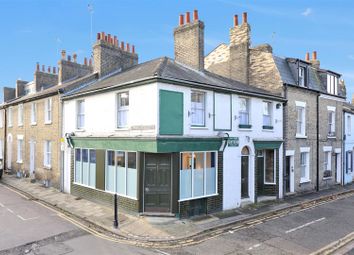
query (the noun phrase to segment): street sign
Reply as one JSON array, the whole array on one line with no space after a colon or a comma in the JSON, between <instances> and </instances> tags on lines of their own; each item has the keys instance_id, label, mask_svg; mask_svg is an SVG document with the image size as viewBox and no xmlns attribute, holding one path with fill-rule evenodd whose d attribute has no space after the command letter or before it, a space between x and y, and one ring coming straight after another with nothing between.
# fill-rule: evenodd
<instances>
[{"instance_id":1,"label":"street sign","mask_svg":"<svg viewBox=\"0 0 354 255\"><path fill-rule=\"evenodd\" d=\"M239 145L239 137L229 137L228 140L228 146L231 147L238 147Z\"/></svg>"}]
</instances>

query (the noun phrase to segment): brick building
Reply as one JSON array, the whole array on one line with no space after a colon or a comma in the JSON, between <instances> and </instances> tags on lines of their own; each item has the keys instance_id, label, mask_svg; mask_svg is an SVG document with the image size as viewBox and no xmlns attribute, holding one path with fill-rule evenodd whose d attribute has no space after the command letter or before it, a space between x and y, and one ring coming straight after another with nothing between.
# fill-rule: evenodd
<instances>
[{"instance_id":1,"label":"brick building","mask_svg":"<svg viewBox=\"0 0 354 255\"><path fill-rule=\"evenodd\" d=\"M284 135L285 141L284 162L285 166L284 171L284 189L287 193L307 191L321 188L341 182L342 166L342 154L341 150L342 138L342 106L345 100L345 85L340 79L341 75L330 70L320 69L320 64L315 51L311 60L307 52L305 60L290 58L281 58L273 54L271 46L267 44L251 47L251 28L247 21L247 13L243 13L243 23L239 25L237 14L234 18L234 27L230 29L230 43L220 45L205 58L206 69L226 77L242 81L250 85L268 90L283 96L288 101L284 110Z\"/></svg>"}]
</instances>

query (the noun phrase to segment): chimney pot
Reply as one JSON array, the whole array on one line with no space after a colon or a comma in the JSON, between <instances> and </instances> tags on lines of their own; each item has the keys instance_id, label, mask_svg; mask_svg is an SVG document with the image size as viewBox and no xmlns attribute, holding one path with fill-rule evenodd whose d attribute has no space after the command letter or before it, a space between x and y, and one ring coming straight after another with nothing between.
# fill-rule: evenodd
<instances>
[{"instance_id":1,"label":"chimney pot","mask_svg":"<svg viewBox=\"0 0 354 255\"><path fill-rule=\"evenodd\" d=\"M198 10L194 10L193 15L193 17L194 21L198 21L199 17L198 19Z\"/></svg>"},{"instance_id":2,"label":"chimney pot","mask_svg":"<svg viewBox=\"0 0 354 255\"><path fill-rule=\"evenodd\" d=\"M313 51L312 58L312 60L317 60L317 51Z\"/></svg>"},{"instance_id":3,"label":"chimney pot","mask_svg":"<svg viewBox=\"0 0 354 255\"><path fill-rule=\"evenodd\" d=\"M114 42L114 45L117 46L117 36L114 36L114 40L113 38Z\"/></svg>"},{"instance_id":4,"label":"chimney pot","mask_svg":"<svg viewBox=\"0 0 354 255\"><path fill-rule=\"evenodd\" d=\"M238 15L234 15L234 27L237 27L238 25Z\"/></svg>"},{"instance_id":5,"label":"chimney pot","mask_svg":"<svg viewBox=\"0 0 354 255\"><path fill-rule=\"evenodd\" d=\"M87 66L87 58L85 56L84 61L84 65Z\"/></svg>"},{"instance_id":6,"label":"chimney pot","mask_svg":"<svg viewBox=\"0 0 354 255\"><path fill-rule=\"evenodd\" d=\"M97 40L98 42L101 38L101 34L99 33L97 33Z\"/></svg>"},{"instance_id":7,"label":"chimney pot","mask_svg":"<svg viewBox=\"0 0 354 255\"><path fill-rule=\"evenodd\" d=\"M67 59L70 63L71 59L71 56L69 55L68 54Z\"/></svg>"},{"instance_id":8,"label":"chimney pot","mask_svg":"<svg viewBox=\"0 0 354 255\"><path fill-rule=\"evenodd\" d=\"M40 66L38 61L36 64L36 71L40 71Z\"/></svg>"},{"instance_id":9,"label":"chimney pot","mask_svg":"<svg viewBox=\"0 0 354 255\"><path fill-rule=\"evenodd\" d=\"M45 65L42 65L42 72L45 72Z\"/></svg>"},{"instance_id":10,"label":"chimney pot","mask_svg":"<svg viewBox=\"0 0 354 255\"><path fill-rule=\"evenodd\" d=\"M111 43L111 34L108 34L108 43Z\"/></svg>"},{"instance_id":11,"label":"chimney pot","mask_svg":"<svg viewBox=\"0 0 354 255\"><path fill-rule=\"evenodd\" d=\"M56 74L56 67L53 67L53 74Z\"/></svg>"},{"instance_id":12,"label":"chimney pot","mask_svg":"<svg viewBox=\"0 0 354 255\"><path fill-rule=\"evenodd\" d=\"M89 65L91 68L92 64L92 59L90 57L89 61Z\"/></svg>"},{"instance_id":13,"label":"chimney pot","mask_svg":"<svg viewBox=\"0 0 354 255\"><path fill-rule=\"evenodd\" d=\"M124 41L122 41L121 44L121 49L124 50Z\"/></svg>"},{"instance_id":14,"label":"chimney pot","mask_svg":"<svg viewBox=\"0 0 354 255\"><path fill-rule=\"evenodd\" d=\"M127 52L130 52L130 45L131 44L127 43Z\"/></svg>"},{"instance_id":15,"label":"chimney pot","mask_svg":"<svg viewBox=\"0 0 354 255\"><path fill-rule=\"evenodd\" d=\"M63 59L67 58L66 57L66 50L62 50L61 53L62 60Z\"/></svg>"},{"instance_id":16,"label":"chimney pot","mask_svg":"<svg viewBox=\"0 0 354 255\"><path fill-rule=\"evenodd\" d=\"M101 32L101 38L99 39L104 40L105 40L105 32Z\"/></svg>"},{"instance_id":17,"label":"chimney pot","mask_svg":"<svg viewBox=\"0 0 354 255\"><path fill-rule=\"evenodd\" d=\"M132 45L132 53L135 54L135 47L136 46Z\"/></svg>"},{"instance_id":18,"label":"chimney pot","mask_svg":"<svg viewBox=\"0 0 354 255\"><path fill-rule=\"evenodd\" d=\"M310 60L310 55L308 51L305 56L305 60L308 61Z\"/></svg>"},{"instance_id":19,"label":"chimney pot","mask_svg":"<svg viewBox=\"0 0 354 255\"><path fill-rule=\"evenodd\" d=\"M179 25L182 26L184 25L184 15L181 14L179 17Z\"/></svg>"},{"instance_id":20,"label":"chimney pot","mask_svg":"<svg viewBox=\"0 0 354 255\"><path fill-rule=\"evenodd\" d=\"M189 24L190 22L190 12L186 12L186 24Z\"/></svg>"},{"instance_id":21,"label":"chimney pot","mask_svg":"<svg viewBox=\"0 0 354 255\"><path fill-rule=\"evenodd\" d=\"M244 12L243 15L243 23L247 24L247 12Z\"/></svg>"},{"instance_id":22,"label":"chimney pot","mask_svg":"<svg viewBox=\"0 0 354 255\"><path fill-rule=\"evenodd\" d=\"M51 73L51 67L49 66L47 70L48 70L48 73Z\"/></svg>"},{"instance_id":23,"label":"chimney pot","mask_svg":"<svg viewBox=\"0 0 354 255\"><path fill-rule=\"evenodd\" d=\"M77 62L77 54L75 52L73 55L73 60L76 64Z\"/></svg>"}]
</instances>

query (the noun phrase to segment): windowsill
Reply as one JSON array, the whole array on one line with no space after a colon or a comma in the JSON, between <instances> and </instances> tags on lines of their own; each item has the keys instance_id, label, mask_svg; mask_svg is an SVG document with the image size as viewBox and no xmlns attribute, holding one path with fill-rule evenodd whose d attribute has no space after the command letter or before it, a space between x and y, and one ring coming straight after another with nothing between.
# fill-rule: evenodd
<instances>
[{"instance_id":1,"label":"windowsill","mask_svg":"<svg viewBox=\"0 0 354 255\"><path fill-rule=\"evenodd\" d=\"M219 195L220 194L216 193L214 194L203 196L196 197L190 198L179 199L178 202L182 202L187 201L194 200L198 199L211 197Z\"/></svg>"},{"instance_id":2,"label":"windowsill","mask_svg":"<svg viewBox=\"0 0 354 255\"><path fill-rule=\"evenodd\" d=\"M336 136L327 136L328 139L336 139Z\"/></svg>"},{"instance_id":3,"label":"windowsill","mask_svg":"<svg viewBox=\"0 0 354 255\"><path fill-rule=\"evenodd\" d=\"M312 181L309 179L301 179L300 182L300 184L310 183Z\"/></svg>"},{"instance_id":4,"label":"windowsill","mask_svg":"<svg viewBox=\"0 0 354 255\"><path fill-rule=\"evenodd\" d=\"M49 166L44 165L43 168L48 170L52 170L52 168L53 167Z\"/></svg>"},{"instance_id":5,"label":"windowsill","mask_svg":"<svg viewBox=\"0 0 354 255\"><path fill-rule=\"evenodd\" d=\"M52 121L48 122L44 122L45 125L51 125L52 123Z\"/></svg>"},{"instance_id":6,"label":"windowsill","mask_svg":"<svg viewBox=\"0 0 354 255\"><path fill-rule=\"evenodd\" d=\"M29 125L33 126L38 125L36 124L38 123L34 122Z\"/></svg>"},{"instance_id":7,"label":"windowsill","mask_svg":"<svg viewBox=\"0 0 354 255\"><path fill-rule=\"evenodd\" d=\"M276 185L276 183L270 183L264 182L264 185Z\"/></svg>"},{"instance_id":8,"label":"windowsill","mask_svg":"<svg viewBox=\"0 0 354 255\"><path fill-rule=\"evenodd\" d=\"M85 132L85 129L75 129L75 132Z\"/></svg>"},{"instance_id":9,"label":"windowsill","mask_svg":"<svg viewBox=\"0 0 354 255\"><path fill-rule=\"evenodd\" d=\"M129 130L129 127L118 127L114 130L119 131L125 131Z\"/></svg>"},{"instance_id":10,"label":"windowsill","mask_svg":"<svg viewBox=\"0 0 354 255\"><path fill-rule=\"evenodd\" d=\"M334 177L323 177L322 181L323 180L330 180Z\"/></svg>"},{"instance_id":11,"label":"windowsill","mask_svg":"<svg viewBox=\"0 0 354 255\"><path fill-rule=\"evenodd\" d=\"M252 126L253 125L247 124L240 124L238 125L239 129L247 129L251 130Z\"/></svg>"},{"instance_id":12,"label":"windowsill","mask_svg":"<svg viewBox=\"0 0 354 255\"><path fill-rule=\"evenodd\" d=\"M190 129L199 130L208 130L208 127L202 126L190 126Z\"/></svg>"},{"instance_id":13,"label":"windowsill","mask_svg":"<svg viewBox=\"0 0 354 255\"><path fill-rule=\"evenodd\" d=\"M23 164L23 160L19 160L21 161L16 161L16 163L21 164Z\"/></svg>"},{"instance_id":14,"label":"windowsill","mask_svg":"<svg viewBox=\"0 0 354 255\"><path fill-rule=\"evenodd\" d=\"M23 127L23 124L19 124L18 127Z\"/></svg>"},{"instance_id":15,"label":"windowsill","mask_svg":"<svg viewBox=\"0 0 354 255\"><path fill-rule=\"evenodd\" d=\"M12 125L8 125L9 129L10 128L14 127Z\"/></svg>"},{"instance_id":16,"label":"windowsill","mask_svg":"<svg viewBox=\"0 0 354 255\"><path fill-rule=\"evenodd\" d=\"M296 134L295 138L302 139L307 139L307 135L297 134Z\"/></svg>"},{"instance_id":17,"label":"windowsill","mask_svg":"<svg viewBox=\"0 0 354 255\"><path fill-rule=\"evenodd\" d=\"M263 130L273 131L274 127L272 126L263 125L263 127L262 125Z\"/></svg>"},{"instance_id":18,"label":"windowsill","mask_svg":"<svg viewBox=\"0 0 354 255\"><path fill-rule=\"evenodd\" d=\"M245 128L244 128L238 128L238 131L243 132L250 132L254 130L250 128L249 129Z\"/></svg>"}]
</instances>

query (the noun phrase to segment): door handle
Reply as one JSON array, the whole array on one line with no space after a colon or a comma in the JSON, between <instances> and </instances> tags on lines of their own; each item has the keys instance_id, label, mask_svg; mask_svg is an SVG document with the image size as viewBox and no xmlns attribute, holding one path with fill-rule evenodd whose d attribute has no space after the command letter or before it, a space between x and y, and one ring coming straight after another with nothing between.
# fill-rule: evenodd
<instances>
[{"instance_id":1,"label":"door handle","mask_svg":"<svg viewBox=\"0 0 354 255\"><path fill-rule=\"evenodd\" d=\"M145 187L145 191L148 192L151 190L147 187Z\"/></svg>"},{"instance_id":2,"label":"door handle","mask_svg":"<svg viewBox=\"0 0 354 255\"><path fill-rule=\"evenodd\" d=\"M291 167L291 172L294 172L294 167Z\"/></svg>"}]
</instances>

